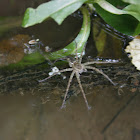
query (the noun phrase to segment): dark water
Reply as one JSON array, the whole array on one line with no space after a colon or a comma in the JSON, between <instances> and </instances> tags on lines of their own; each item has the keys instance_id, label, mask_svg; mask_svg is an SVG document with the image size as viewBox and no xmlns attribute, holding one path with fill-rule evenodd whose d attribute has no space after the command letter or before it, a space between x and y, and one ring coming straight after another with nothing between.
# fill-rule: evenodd
<instances>
[{"instance_id":1,"label":"dark water","mask_svg":"<svg viewBox=\"0 0 140 140\"><path fill-rule=\"evenodd\" d=\"M21 70L12 70L0 68L0 125L0 139L5 140L44 140L48 139L53 140L59 139L64 140L69 140L73 139L82 140L140 140L140 113L139 108L140 104L139 85L140 78L139 73L131 64L124 51L125 45L128 38L108 28L98 19L93 19L93 30L86 46L86 53L83 59L84 62L100 59L109 60L107 61L118 60L117 64L96 65L97 68L102 69L104 73L108 75L118 85L114 86L101 75L95 72L82 73L80 79L88 101L91 106L91 110L87 110L85 103L77 82L76 78L73 79L69 92L69 95L66 104L66 108L60 109L63 99L70 74L70 73L63 74L68 78L65 79L61 76L56 76L43 83L39 83L38 80L45 78L51 70L51 66L46 68L46 62L34 66L26 67ZM8 42L8 39L19 34L23 34L32 37L38 38L46 45L50 46L54 51L62 48L67 44L72 41L79 31L82 22L81 15L76 14L71 16L60 26L59 26L52 20L28 29L22 29L19 25L21 18L18 19L19 21L17 25L13 27L13 25L1 33L0 40L7 40L4 42ZM0 16L21 16L28 6L36 7L36 6L43 1L15 1L17 0L10 1L11 5L7 4L9 1L0 1ZM65 63L56 65L61 69L68 67ZM98 45L100 44L104 45L102 51L98 50ZM4 25L8 24L10 22L6 22ZM100 40L105 43L99 43ZM7 10L4 8L8 5ZM104 39L100 37L104 35ZM21 46L22 42L18 42ZM9 21L14 19L8 19Z\"/></svg>"},{"instance_id":2,"label":"dark water","mask_svg":"<svg viewBox=\"0 0 140 140\"><path fill-rule=\"evenodd\" d=\"M82 96L80 95L72 97L71 99L67 101L67 107L63 110L59 109L62 101L59 97L58 93L54 93L57 91L53 91L53 93L58 95L52 95L47 97L45 103L43 104L38 96L39 92L33 94L37 95L30 95L30 92L23 96L19 95L13 96L9 95L0 97L0 107L1 113L0 118L1 122L0 133L0 138L3 139L11 140L18 139L16 140L23 139L35 140L42 139L42 140L49 139L53 140L58 139L79 139L77 140L86 139L90 140L94 139L101 140L106 138L107 140L118 139L122 140L126 139L131 140L139 139L140 127L139 111L140 97L137 90L134 94L127 89L123 89L124 93L130 93L119 97L114 96L118 94L116 89L115 91L113 86L103 87L105 88L96 87L86 90L88 102L93 107L89 112L86 107ZM49 94L47 90L46 89L46 94Z\"/></svg>"}]
</instances>

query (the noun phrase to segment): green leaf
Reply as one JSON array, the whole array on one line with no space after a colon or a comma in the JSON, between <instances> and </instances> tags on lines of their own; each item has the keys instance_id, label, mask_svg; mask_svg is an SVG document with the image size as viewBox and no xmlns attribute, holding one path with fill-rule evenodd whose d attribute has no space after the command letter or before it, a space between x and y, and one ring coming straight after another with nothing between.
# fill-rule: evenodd
<instances>
[{"instance_id":1,"label":"green leaf","mask_svg":"<svg viewBox=\"0 0 140 140\"><path fill-rule=\"evenodd\" d=\"M105 0L95 0L95 4L96 3L105 10L113 14L121 15L124 14L128 14L134 17L138 20L140 21L140 5L137 5L131 4L127 6L122 10L119 9L114 6Z\"/></svg>"},{"instance_id":2,"label":"green leaf","mask_svg":"<svg viewBox=\"0 0 140 140\"><path fill-rule=\"evenodd\" d=\"M47 54L46 54L49 59L53 60L65 57L69 55L74 55L76 50L76 46L77 48L77 52L80 53L81 53L82 50L85 45L86 41L87 42L90 32L90 15L88 10L84 7L82 8L81 9L83 16L83 23L81 29L79 33L75 39L74 41L69 44L64 48L61 50L59 50L53 53Z\"/></svg>"},{"instance_id":3,"label":"green leaf","mask_svg":"<svg viewBox=\"0 0 140 140\"><path fill-rule=\"evenodd\" d=\"M105 0L107 1L111 4L115 6L116 7L120 6L118 7L124 7L128 5L129 4L125 3L121 0Z\"/></svg>"},{"instance_id":4,"label":"green leaf","mask_svg":"<svg viewBox=\"0 0 140 140\"><path fill-rule=\"evenodd\" d=\"M136 5L133 4L129 5L122 10L128 12L126 13L132 15L133 16L138 20L140 21L140 5Z\"/></svg>"},{"instance_id":5,"label":"green leaf","mask_svg":"<svg viewBox=\"0 0 140 140\"><path fill-rule=\"evenodd\" d=\"M134 4L140 4L140 0L121 0L124 2Z\"/></svg>"},{"instance_id":6,"label":"green leaf","mask_svg":"<svg viewBox=\"0 0 140 140\"><path fill-rule=\"evenodd\" d=\"M76 51L76 44L77 46L77 52L80 53L81 53L82 50L85 45L86 41L87 42L90 32L90 14L88 10L84 7L82 8L81 9L83 16L83 21L81 29L79 33L75 39L74 41L73 41L65 47L62 49L52 53L44 53L48 59L53 60L65 57L69 55L74 55ZM36 53L32 53L25 56L24 57L21 61L15 64L11 64L5 67L10 67L11 69L16 67L20 68L24 68L26 66L37 64L43 62L45 59L43 55L38 52L34 52Z\"/></svg>"},{"instance_id":7,"label":"green leaf","mask_svg":"<svg viewBox=\"0 0 140 140\"><path fill-rule=\"evenodd\" d=\"M52 0L54 1L47 2L40 5L35 9L31 8L27 8L27 9L24 16L22 24L22 27L28 27L42 22L48 18L50 17L54 19L58 24L61 24L66 17L74 12L81 7L83 3L87 1L88 0Z\"/></svg>"},{"instance_id":8,"label":"green leaf","mask_svg":"<svg viewBox=\"0 0 140 140\"><path fill-rule=\"evenodd\" d=\"M140 21L139 24L137 26L133 35L135 36L139 34L140 34Z\"/></svg>"},{"instance_id":9,"label":"green leaf","mask_svg":"<svg viewBox=\"0 0 140 140\"><path fill-rule=\"evenodd\" d=\"M101 7L107 11L114 14L120 14L118 15L122 14L126 14L126 12L117 8L105 0L95 0L95 4L96 2L99 6L100 4L100 8Z\"/></svg>"},{"instance_id":10,"label":"green leaf","mask_svg":"<svg viewBox=\"0 0 140 140\"><path fill-rule=\"evenodd\" d=\"M94 3L94 8L95 6L96 10L98 13L105 21L106 22L111 26L113 27L122 33L129 35L136 35L136 31L135 31L137 28L137 33L140 32L140 28L138 28L139 22L133 17L129 15L118 15L112 14L101 8L99 5L95 4Z\"/></svg>"}]
</instances>

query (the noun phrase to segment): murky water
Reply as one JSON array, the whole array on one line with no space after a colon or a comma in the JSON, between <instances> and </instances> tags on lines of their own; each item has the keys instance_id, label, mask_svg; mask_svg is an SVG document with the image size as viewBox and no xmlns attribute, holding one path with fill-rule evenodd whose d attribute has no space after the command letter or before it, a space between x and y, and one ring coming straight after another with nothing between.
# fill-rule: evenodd
<instances>
[{"instance_id":1,"label":"murky water","mask_svg":"<svg viewBox=\"0 0 140 140\"><path fill-rule=\"evenodd\" d=\"M44 140L48 139L53 140L69 140L73 139L82 140L127 140L140 140L140 112L139 108L140 104L139 83L140 79L139 72L135 70L134 66L132 66L126 55L123 51L126 37L107 30L101 26L101 21L98 25L99 20L94 19L93 27L94 26L93 34L88 41L86 49L86 54L83 59L83 62L100 59L104 59L109 61L116 60L119 62L115 64L98 65L94 65L100 69L112 79L118 85L114 86L101 75L95 72L83 73L80 77L83 88L90 106L92 107L90 111L87 109L81 92L78 84L76 78L74 78L70 87L66 104L66 108L60 110L64 96L70 74L71 73L64 73L66 80L60 75L54 77L43 83L39 83L38 80L45 78L51 70L51 66L46 65L47 61L31 66L20 69L10 69L1 67L0 70L0 128L0 139L5 140ZM39 38L43 44L50 46L54 51L63 47L72 40L78 32L82 21L82 20L76 13L76 16L72 16L65 21L60 27L52 21L49 21L37 26L27 29L23 29L19 27L13 27L2 33L0 40L7 43L11 37L14 37L19 34L23 34L32 37ZM36 0L35 3L28 1L28 3L25 2L23 7L19 11L18 15L22 14L25 8L29 6L37 6ZM16 15L12 8L9 7L8 13L0 8L2 16L11 14L10 16ZM61 69L68 67L66 63L58 64L56 65ZM11 63L11 60L6 58L3 62ZM20 39L15 43L23 45ZM99 43L100 37L105 44ZM4 2L0 2L0 6L5 4ZM103 49L99 49L101 45ZM13 0L13 7L15 6Z\"/></svg>"},{"instance_id":2,"label":"murky water","mask_svg":"<svg viewBox=\"0 0 140 140\"><path fill-rule=\"evenodd\" d=\"M100 140L104 139L111 140L113 139L118 140L131 139L135 140L135 138L139 139L139 133L140 125L139 112L140 97L137 90L136 94L131 92L127 89L122 89L126 95L116 97L117 91L111 86L106 87L96 87L86 90L88 94L87 97L89 104L93 107L89 112L86 107L82 96L79 95L78 97L74 96L67 101L67 107L61 111L60 107L62 101L58 95L54 95L57 97L46 98L44 105L38 96L39 92L34 92L34 96L29 93L23 96L19 95L13 96L9 95L0 97L0 108L1 112L0 118L1 122L0 133L0 138L9 140L10 139L25 139L34 140L43 139L41 140L49 139L53 140L58 139L79 139L77 140L86 139L90 140L94 139ZM46 94L49 94L47 90L46 89Z\"/></svg>"}]
</instances>

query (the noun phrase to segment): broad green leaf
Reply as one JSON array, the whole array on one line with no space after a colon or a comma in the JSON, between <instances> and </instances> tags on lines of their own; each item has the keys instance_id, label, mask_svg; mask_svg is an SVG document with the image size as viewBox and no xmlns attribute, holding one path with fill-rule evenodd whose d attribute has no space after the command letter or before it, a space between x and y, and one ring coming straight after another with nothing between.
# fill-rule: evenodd
<instances>
[{"instance_id":1,"label":"broad green leaf","mask_svg":"<svg viewBox=\"0 0 140 140\"><path fill-rule=\"evenodd\" d=\"M79 54L80 53L81 53L82 50L85 45L86 41L87 42L90 32L90 15L88 10L84 7L82 8L81 9L83 16L83 23L81 29L79 33L73 42L72 42L63 49L55 52L53 53L48 54L48 55L46 54L49 59L53 60L65 57L69 55L74 55L76 50L76 46Z\"/></svg>"},{"instance_id":2,"label":"broad green leaf","mask_svg":"<svg viewBox=\"0 0 140 140\"><path fill-rule=\"evenodd\" d=\"M112 14L108 12L99 6L100 5L94 4L94 6L96 9L96 10L98 13L105 21L106 22L111 26L113 27L122 33L129 35L136 35L136 31L135 31L137 28L137 34L139 34L140 32L140 28L138 28L139 22L140 21L138 21L133 17L129 15L118 15Z\"/></svg>"},{"instance_id":3,"label":"broad green leaf","mask_svg":"<svg viewBox=\"0 0 140 140\"><path fill-rule=\"evenodd\" d=\"M101 7L107 11L111 13L120 15L121 14L126 14L126 12L117 8L105 0L95 0L95 4L96 2L99 6L100 4L100 8Z\"/></svg>"},{"instance_id":4,"label":"broad green leaf","mask_svg":"<svg viewBox=\"0 0 140 140\"><path fill-rule=\"evenodd\" d=\"M48 18L50 17L54 19L58 24L61 24L62 22L66 17L74 12L81 7L83 3L87 1L88 0L52 0L54 1L47 2L40 5L35 9L31 8L29 8L26 10L22 24L22 27L28 27L42 22Z\"/></svg>"},{"instance_id":5,"label":"broad green leaf","mask_svg":"<svg viewBox=\"0 0 140 140\"><path fill-rule=\"evenodd\" d=\"M120 6L118 7L124 7L128 5L128 4L124 2L121 0L105 0L116 7Z\"/></svg>"},{"instance_id":6,"label":"broad green leaf","mask_svg":"<svg viewBox=\"0 0 140 140\"><path fill-rule=\"evenodd\" d=\"M135 17L136 19L140 21L140 5L136 5L133 4L129 5L122 10L127 12L126 13L131 15Z\"/></svg>"},{"instance_id":7,"label":"broad green leaf","mask_svg":"<svg viewBox=\"0 0 140 140\"><path fill-rule=\"evenodd\" d=\"M124 2L134 4L140 4L140 0L121 0Z\"/></svg>"},{"instance_id":8,"label":"broad green leaf","mask_svg":"<svg viewBox=\"0 0 140 140\"><path fill-rule=\"evenodd\" d=\"M61 24L65 18L69 15L74 12L81 7L82 3L81 2L77 2L77 3L71 5L66 8L64 8L64 9L59 11L51 16L58 24Z\"/></svg>"},{"instance_id":9,"label":"broad green leaf","mask_svg":"<svg viewBox=\"0 0 140 140\"><path fill-rule=\"evenodd\" d=\"M135 36L139 34L140 34L140 21L139 24L138 24L136 29L135 30L135 31L133 35Z\"/></svg>"},{"instance_id":10,"label":"broad green leaf","mask_svg":"<svg viewBox=\"0 0 140 140\"><path fill-rule=\"evenodd\" d=\"M128 14L134 17L139 21L140 21L140 5L135 5L131 4L126 7L122 10L119 9L114 6L105 0L95 0L95 4L96 3L105 10L113 14L121 15L124 14Z\"/></svg>"}]
</instances>

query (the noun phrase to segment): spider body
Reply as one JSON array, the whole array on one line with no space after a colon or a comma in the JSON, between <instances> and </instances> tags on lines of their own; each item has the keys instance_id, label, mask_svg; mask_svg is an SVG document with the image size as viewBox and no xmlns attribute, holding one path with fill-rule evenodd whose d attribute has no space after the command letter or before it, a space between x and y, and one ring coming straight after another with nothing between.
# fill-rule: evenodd
<instances>
[{"instance_id":1,"label":"spider body","mask_svg":"<svg viewBox=\"0 0 140 140\"><path fill-rule=\"evenodd\" d=\"M82 94L86 104L86 105L88 109L92 108L88 105L88 102L86 98L84 90L83 90L80 78L80 74L83 74L81 73L88 71L86 70L91 70L96 71L96 72L101 74L107 79L114 85L116 85L107 75L100 70L95 67L91 66L89 66L89 65L100 63L117 63L115 62L105 62L95 61L83 63L80 62L82 62L82 58L83 50L82 52L80 56L81 57L78 57L77 52L77 47L76 50L76 57L75 61L71 62L70 59L67 59L67 60L69 64L70 68L67 68L54 73L48 77L42 80L39 80L39 82L43 82L56 75L64 72L72 71L71 75L70 76L66 90L66 91L63 101L61 108L64 108L65 107L65 103L66 99L69 89L71 83L74 76L75 75L77 79L77 81L81 90ZM84 51L84 48L83 49Z\"/></svg>"},{"instance_id":2,"label":"spider body","mask_svg":"<svg viewBox=\"0 0 140 140\"><path fill-rule=\"evenodd\" d=\"M78 74L83 74L81 73L86 72L86 68L85 70L84 65L76 61L72 62L74 63L70 62L69 66L73 68L74 71L80 73Z\"/></svg>"}]
</instances>

